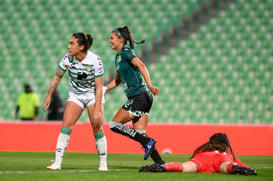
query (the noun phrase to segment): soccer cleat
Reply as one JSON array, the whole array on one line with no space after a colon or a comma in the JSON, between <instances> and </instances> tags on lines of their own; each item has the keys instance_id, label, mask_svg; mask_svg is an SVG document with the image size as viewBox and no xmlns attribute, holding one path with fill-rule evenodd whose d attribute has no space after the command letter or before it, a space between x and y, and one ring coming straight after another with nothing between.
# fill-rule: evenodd
<instances>
[{"instance_id":1,"label":"soccer cleat","mask_svg":"<svg viewBox=\"0 0 273 181\"><path fill-rule=\"evenodd\" d=\"M144 166L139 169L139 172L165 172L166 170L165 166L161 164L151 164L153 165L148 165Z\"/></svg>"},{"instance_id":2,"label":"soccer cleat","mask_svg":"<svg viewBox=\"0 0 273 181\"><path fill-rule=\"evenodd\" d=\"M59 164L54 161L50 166L46 167L46 169L53 170L61 170L61 164Z\"/></svg>"},{"instance_id":3,"label":"soccer cleat","mask_svg":"<svg viewBox=\"0 0 273 181\"><path fill-rule=\"evenodd\" d=\"M254 170L250 168L248 168L241 166L237 165L233 165L232 168L234 174L238 174L237 173L241 175L257 175L257 172Z\"/></svg>"},{"instance_id":4,"label":"soccer cleat","mask_svg":"<svg viewBox=\"0 0 273 181\"><path fill-rule=\"evenodd\" d=\"M149 143L147 143L143 146L145 150L144 159L144 160L148 160L147 159L150 155L154 149L156 141L157 140L155 140L152 138L150 138L148 142Z\"/></svg>"},{"instance_id":5,"label":"soccer cleat","mask_svg":"<svg viewBox=\"0 0 273 181\"><path fill-rule=\"evenodd\" d=\"M257 174L256 170L252 169L253 168L248 168L248 172L249 174L247 175L255 175L256 177Z\"/></svg>"},{"instance_id":6,"label":"soccer cleat","mask_svg":"<svg viewBox=\"0 0 273 181\"><path fill-rule=\"evenodd\" d=\"M107 164L105 163L101 163L98 170L101 171L108 171Z\"/></svg>"}]
</instances>

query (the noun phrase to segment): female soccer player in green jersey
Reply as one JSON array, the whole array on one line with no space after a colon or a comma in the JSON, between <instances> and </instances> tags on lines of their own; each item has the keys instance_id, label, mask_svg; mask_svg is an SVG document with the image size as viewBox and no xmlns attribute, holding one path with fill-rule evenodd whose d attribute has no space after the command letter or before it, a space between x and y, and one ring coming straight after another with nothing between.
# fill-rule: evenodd
<instances>
[{"instance_id":1,"label":"female soccer player in green jersey","mask_svg":"<svg viewBox=\"0 0 273 181\"><path fill-rule=\"evenodd\" d=\"M159 93L159 89L152 85L150 78L149 73L146 67L142 61L135 55L134 48L135 41L133 41L129 29L126 25L125 27L115 29L111 32L110 41L113 50L115 50L118 52L115 58L116 72L115 79L110 82L106 87L105 85L105 90L110 90L118 86L122 82L125 94L129 100L121 107L112 120L110 124L110 129L115 132L121 134L130 138L138 142L143 146L145 150L144 159L145 161L150 155L156 164L161 164L165 163L162 159L155 147L156 140L147 136L145 130L147 126L149 117L149 113L152 106L153 100L153 95L151 94L158 95ZM132 128L124 124L132 120L133 127ZM139 43L145 43L143 41ZM129 45L127 44L129 41Z\"/></svg>"}]
</instances>

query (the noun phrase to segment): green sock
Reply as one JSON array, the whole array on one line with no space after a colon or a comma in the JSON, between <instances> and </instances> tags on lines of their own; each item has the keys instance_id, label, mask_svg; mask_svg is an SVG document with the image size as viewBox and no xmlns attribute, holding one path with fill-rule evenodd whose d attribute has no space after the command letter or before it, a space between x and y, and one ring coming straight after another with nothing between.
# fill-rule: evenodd
<instances>
[{"instance_id":1,"label":"green sock","mask_svg":"<svg viewBox=\"0 0 273 181\"><path fill-rule=\"evenodd\" d=\"M72 130L68 128L62 126L61 131L61 133L68 135L70 135Z\"/></svg>"},{"instance_id":2,"label":"green sock","mask_svg":"<svg viewBox=\"0 0 273 181\"><path fill-rule=\"evenodd\" d=\"M105 136L103 130L102 132L96 133L94 133L95 138L96 140L101 138Z\"/></svg>"}]
</instances>

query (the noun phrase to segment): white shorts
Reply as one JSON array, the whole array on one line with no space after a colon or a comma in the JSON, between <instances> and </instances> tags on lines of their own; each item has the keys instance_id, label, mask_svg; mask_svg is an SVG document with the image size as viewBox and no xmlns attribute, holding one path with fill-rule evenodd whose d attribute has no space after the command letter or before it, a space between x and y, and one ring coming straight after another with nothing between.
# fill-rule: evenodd
<instances>
[{"instance_id":1,"label":"white shorts","mask_svg":"<svg viewBox=\"0 0 273 181\"><path fill-rule=\"evenodd\" d=\"M93 93L88 92L86 93L76 94L70 91L69 90L69 94L67 100L68 101L72 101L74 102L84 109L85 108L92 104L94 104L96 101L95 94ZM105 99L103 95L102 100L102 104L104 104L105 103Z\"/></svg>"}]
</instances>

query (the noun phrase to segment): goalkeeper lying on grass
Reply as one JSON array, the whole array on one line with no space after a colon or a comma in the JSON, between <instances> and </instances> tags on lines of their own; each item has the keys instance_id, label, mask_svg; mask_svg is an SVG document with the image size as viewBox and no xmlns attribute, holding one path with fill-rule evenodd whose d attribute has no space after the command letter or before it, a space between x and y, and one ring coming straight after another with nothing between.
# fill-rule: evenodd
<instances>
[{"instance_id":1,"label":"goalkeeper lying on grass","mask_svg":"<svg viewBox=\"0 0 273 181\"><path fill-rule=\"evenodd\" d=\"M253 175L257 175L256 171L250 168L245 164L238 159L234 154L232 150L228 136L224 133L216 133L210 137L208 142L198 147L194 152L190 160L183 163L176 162L172 162L167 164L156 164L148 165L144 166L139 169L140 172L191 172L214 173L225 173L230 174Z\"/></svg>"}]
</instances>

